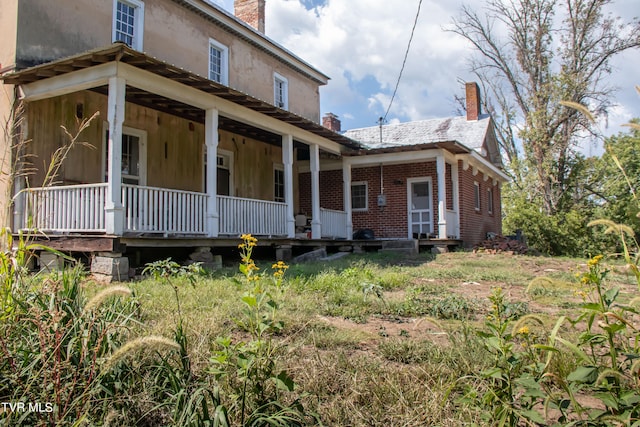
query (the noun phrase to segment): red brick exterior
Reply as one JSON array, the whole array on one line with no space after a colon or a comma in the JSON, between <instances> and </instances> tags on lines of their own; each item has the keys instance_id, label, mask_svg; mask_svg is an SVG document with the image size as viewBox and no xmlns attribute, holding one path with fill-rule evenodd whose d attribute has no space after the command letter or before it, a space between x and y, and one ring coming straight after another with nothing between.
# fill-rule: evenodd
<instances>
[{"instance_id":1,"label":"red brick exterior","mask_svg":"<svg viewBox=\"0 0 640 427\"><path fill-rule=\"evenodd\" d=\"M494 185L491 179L484 181L483 174L479 172L475 177L470 166L465 172L462 166L462 162L459 162L460 215L461 237L466 247L470 247L480 242L485 239L488 232L502 234L501 189L500 184ZM480 209L478 212L475 207L475 187L474 182L478 182L480 189ZM488 212L488 191L490 188L493 192L493 211L490 215Z\"/></svg>"},{"instance_id":2,"label":"red brick exterior","mask_svg":"<svg viewBox=\"0 0 640 427\"><path fill-rule=\"evenodd\" d=\"M407 197L407 178L431 177L433 231L436 236L438 232L438 193L436 161L409 164L387 165L382 166L384 193L386 197L386 207L379 207L377 201L378 196L381 192L380 185L381 166L352 168L352 182L368 182L368 209L364 211L354 211L352 215L353 230L368 228L374 230L376 238L408 238ZM473 177L471 166L465 171L459 161L460 223L461 238L465 246L469 247L483 240L488 232L501 233L500 185L493 185L493 180L484 181L482 172ZM343 210L343 189L342 170L320 171L320 206L329 209ZM311 193L310 172L299 174L299 210L306 215L311 215ZM451 165L446 164L447 193L446 202L448 210L453 208L453 193ZM480 186L481 206L478 212L475 208L474 182L478 182ZM488 214L488 188L493 190L493 213Z\"/></svg>"}]
</instances>

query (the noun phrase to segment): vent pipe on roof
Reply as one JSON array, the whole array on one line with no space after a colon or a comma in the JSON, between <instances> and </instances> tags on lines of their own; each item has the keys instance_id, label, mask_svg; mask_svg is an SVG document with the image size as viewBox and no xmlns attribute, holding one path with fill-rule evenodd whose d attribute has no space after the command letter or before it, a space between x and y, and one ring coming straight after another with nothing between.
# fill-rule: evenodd
<instances>
[{"instance_id":1,"label":"vent pipe on roof","mask_svg":"<svg viewBox=\"0 0 640 427\"><path fill-rule=\"evenodd\" d=\"M480 93L478 85L475 82L465 83L466 97L466 105L467 121L474 121L478 120L481 113L481 102Z\"/></svg>"},{"instance_id":2,"label":"vent pipe on roof","mask_svg":"<svg viewBox=\"0 0 640 427\"><path fill-rule=\"evenodd\" d=\"M261 33L265 34L265 0L234 0L234 12L235 16L250 25Z\"/></svg>"}]
</instances>

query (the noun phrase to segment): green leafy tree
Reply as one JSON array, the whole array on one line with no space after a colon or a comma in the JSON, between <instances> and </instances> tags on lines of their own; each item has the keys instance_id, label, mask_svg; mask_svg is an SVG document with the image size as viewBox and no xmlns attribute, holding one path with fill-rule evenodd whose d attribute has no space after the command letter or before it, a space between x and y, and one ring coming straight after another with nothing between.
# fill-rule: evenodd
<instances>
[{"instance_id":1,"label":"green leafy tree","mask_svg":"<svg viewBox=\"0 0 640 427\"><path fill-rule=\"evenodd\" d=\"M593 198L600 206L598 216L610 219L617 223L626 224L633 228L636 234L640 234L640 218L638 218L639 208L635 198L637 189L640 189L640 157L638 153L640 146L640 129L632 127L629 132L610 137L605 142L605 152L602 157L593 161L593 168L592 179L588 186ZM639 124L640 120L636 119L634 123Z\"/></svg>"}]
</instances>

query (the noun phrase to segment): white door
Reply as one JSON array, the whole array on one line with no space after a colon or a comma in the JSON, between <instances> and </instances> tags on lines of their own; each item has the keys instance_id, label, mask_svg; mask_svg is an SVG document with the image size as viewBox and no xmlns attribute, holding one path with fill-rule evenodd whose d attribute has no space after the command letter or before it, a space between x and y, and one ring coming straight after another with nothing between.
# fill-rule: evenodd
<instances>
[{"instance_id":1,"label":"white door","mask_svg":"<svg viewBox=\"0 0 640 427\"><path fill-rule=\"evenodd\" d=\"M408 238L427 238L429 234L433 233L432 206L432 187L430 177L424 178L413 178L407 180L408 202L408 211L409 229Z\"/></svg>"}]
</instances>

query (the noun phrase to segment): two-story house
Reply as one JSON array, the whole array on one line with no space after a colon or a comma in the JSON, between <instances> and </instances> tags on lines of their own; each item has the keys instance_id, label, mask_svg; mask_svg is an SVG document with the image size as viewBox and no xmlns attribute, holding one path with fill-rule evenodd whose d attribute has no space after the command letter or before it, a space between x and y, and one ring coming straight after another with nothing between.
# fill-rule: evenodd
<instances>
[{"instance_id":1,"label":"two-story house","mask_svg":"<svg viewBox=\"0 0 640 427\"><path fill-rule=\"evenodd\" d=\"M328 83L329 77L264 35L265 0L236 0L234 15L204 0L4 0L0 15L3 37L0 41L1 117L8 124L0 142L5 161L2 165L5 177L2 201L10 214L3 222L14 229L37 230L53 239L48 244L63 250L96 253L114 270L113 276L122 275L133 249L154 246L211 246L230 243L242 232L279 239L285 249L297 237L351 239L354 228L385 229L385 221L405 221L391 233L377 233L384 238L465 238L461 224L464 191L458 191L458 177L451 169L478 171L497 188L495 199L499 205L499 183L506 179L495 159L495 143L486 125L476 147L467 147L452 133L443 141L411 139L400 149L371 144L364 132L342 133L331 126L331 115L325 127L320 125L319 87ZM386 217L384 207L396 201L385 198L383 166L406 164L409 159L431 164L429 195L443 210L423 212L415 234L412 219L415 213L403 198L402 216ZM77 124L97 114L78 137L83 143L69 151L54 177L46 165L57 150L69 144ZM424 189L413 177L396 177L393 184L422 194ZM380 190L360 175L367 168L379 170ZM305 226L308 219L310 232L296 233L296 226ZM477 155L475 148L490 147L489 154ZM376 210L367 197L376 197Z\"/></svg>"}]
</instances>

